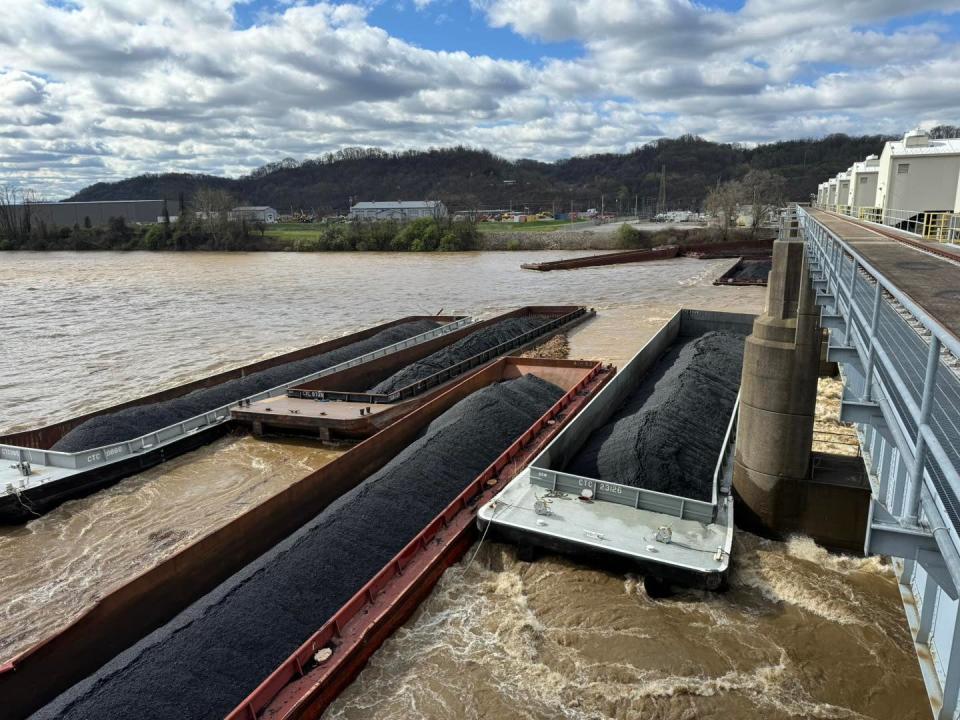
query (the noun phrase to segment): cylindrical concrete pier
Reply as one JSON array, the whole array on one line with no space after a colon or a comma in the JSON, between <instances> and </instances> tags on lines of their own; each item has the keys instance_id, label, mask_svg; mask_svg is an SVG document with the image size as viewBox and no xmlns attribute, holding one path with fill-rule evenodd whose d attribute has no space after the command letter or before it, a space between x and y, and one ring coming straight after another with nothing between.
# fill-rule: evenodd
<instances>
[{"instance_id":1,"label":"cylindrical concrete pier","mask_svg":"<svg viewBox=\"0 0 960 720\"><path fill-rule=\"evenodd\" d=\"M802 241L775 241L774 260L769 282L766 312L756 319L745 346L733 484L739 498L737 511L738 523L758 532L779 536L802 531L826 546L862 552L870 495L869 484L858 480L863 461L818 454L820 471L812 472L812 443L822 340L819 320Z\"/></svg>"},{"instance_id":2,"label":"cylindrical concrete pier","mask_svg":"<svg viewBox=\"0 0 960 720\"><path fill-rule=\"evenodd\" d=\"M747 339L745 347L734 480L735 487L742 501L740 513L746 512L746 519L768 531L779 533L796 526L803 503L803 488L799 486L808 478L819 365L819 326L806 275L803 242L778 240L774 245L774 255L765 313L755 320L752 334Z\"/></svg>"}]
</instances>

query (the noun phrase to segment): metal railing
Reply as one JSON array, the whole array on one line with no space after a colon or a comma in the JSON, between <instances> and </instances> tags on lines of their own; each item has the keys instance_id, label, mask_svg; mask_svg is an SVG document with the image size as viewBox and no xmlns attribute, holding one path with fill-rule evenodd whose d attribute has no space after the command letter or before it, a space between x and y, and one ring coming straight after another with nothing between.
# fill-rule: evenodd
<instances>
[{"instance_id":1,"label":"metal railing","mask_svg":"<svg viewBox=\"0 0 960 720\"><path fill-rule=\"evenodd\" d=\"M919 513L920 484L925 482L940 500L954 545L960 549L960 431L960 379L940 358L943 349L960 358L960 341L839 237L801 211L801 219L806 231L813 267L821 272L826 283L826 293L818 294L833 301L828 303L829 311L843 327L842 337L844 346L857 348L864 368L863 400L867 402L882 401L888 403L893 416L889 419L902 431L901 455L912 460L912 482L904 515L915 523ZM922 326L923 332L918 332L914 325Z\"/></svg>"},{"instance_id":2,"label":"metal railing","mask_svg":"<svg viewBox=\"0 0 960 720\"><path fill-rule=\"evenodd\" d=\"M141 454L163 444L225 422L230 419L230 409L238 403L239 399L201 414L131 440L78 452L63 452L10 445L0 445L0 459L17 463L26 462L34 465L74 470L80 470L121 459L128 456ZM449 333L464 327L473 321L467 317L379 349L244 398L252 402L285 393L291 387L360 365ZM19 476L15 482L8 482L0 491L0 496L21 491L50 482L49 476Z\"/></svg>"},{"instance_id":3,"label":"metal railing","mask_svg":"<svg viewBox=\"0 0 960 720\"><path fill-rule=\"evenodd\" d=\"M857 219L884 225L915 235L932 242L949 243L960 243L960 214L946 211L917 211L879 208L875 207L858 207L846 205L818 205L818 209L834 212Z\"/></svg>"},{"instance_id":4,"label":"metal railing","mask_svg":"<svg viewBox=\"0 0 960 720\"><path fill-rule=\"evenodd\" d=\"M957 604L960 573L960 376L955 369L960 352L960 340L898 288L894 279L883 276L851 245L801 209L799 213L818 304L825 310L821 322L831 330L831 351L840 363L845 385L840 418L855 423L873 495L865 551L895 557L901 593L934 717L938 720L956 719L960 705L960 609Z\"/></svg>"}]
</instances>

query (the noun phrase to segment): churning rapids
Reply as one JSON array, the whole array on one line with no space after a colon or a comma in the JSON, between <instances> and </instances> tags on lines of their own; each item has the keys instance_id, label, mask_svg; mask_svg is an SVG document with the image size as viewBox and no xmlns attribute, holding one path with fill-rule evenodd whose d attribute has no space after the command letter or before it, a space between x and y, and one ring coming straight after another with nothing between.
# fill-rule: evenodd
<instances>
[{"instance_id":1,"label":"churning rapids","mask_svg":"<svg viewBox=\"0 0 960 720\"><path fill-rule=\"evenodd\" d=\"M332 718L655 718L927 718L929 709L892 572L882 561L830 556L804 537L777 544L738 531L731 589L727 594L688 592L667 600L647 598L639 577L596 570L550 555L532 564L520 562L510 546L486 542L471 566L454 565L411 621L389 641L326 716ZM42 425L408 314L443 313L483 316L528 304L582 304L598 308L599 316L570 334L570 357L600 358L621 365L680 306L750 312L761 310L765 288L711 286L732 261L678 260L545 274L520 271L519 263L574 256L572 252L531 253L435 254L224 254L64 253L0 255L0 432ZM0 529L0 659L8 658L76 617L105 592L336 456L334 451L314 446L229 437L84 499L73 501L22 527Z\"/></svg>"}]
</instances>

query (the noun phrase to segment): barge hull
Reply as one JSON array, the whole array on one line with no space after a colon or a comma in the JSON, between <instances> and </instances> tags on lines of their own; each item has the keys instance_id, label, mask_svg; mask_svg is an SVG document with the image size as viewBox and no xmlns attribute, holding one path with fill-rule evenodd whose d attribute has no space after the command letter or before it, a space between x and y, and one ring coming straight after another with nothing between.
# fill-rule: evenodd
<instances>
[{"instance_id":1,"label":"barge hull","mask_svg":"<svg viewBox=\"0 0 960 720\"><path fill-rule=\"evenodd\" d=\"M538 547L595 558L600 553L609 560L628 561L659 579L714 589L722 588L728 570L733 537L732 459L739 399L735 401L726 425L726 433L717 450L710 499L699 499L573 474L564 470L577 455L595 431L609 421L678 339L696 337L714 329L732 331L746 337L752 325L753 315L682 309L624 366L618 374L531 463L530 467L506 486L493 501L483 505L478 512L478 523L526 548ZM667 528L673 537L660 538L660 530Z\"/></svg>"},{"instance_id":2,"label":"barge hull","mask_svg":"<svg viewBox=\"0 0 960 720\"><path fill-rule=\"evenodd\" d=\"M0 497L0 524L20 524L39 516L67 500L84 496L115 483L120 480L207 444L232 429L234 424L228 415L219 416L215 410L198 416L200 425L190 432L183 431L185 423L181 423L179 432L171 438L161 440L166 428L138 439L75 453L44 452L65 434L86 420L137 405L147 405L181 396L198 389L214 386L222 382L297 360L324 354L366 339L394 326L425 319L440 321L444 325L463 322L466 318L446 316L410 316L209 377L41 428L0 436L0 460L32 459L41 472L53 473L53 477L31 484L29 478L17 478ZM123 453L111 460L103 459L117 448ZM46 465L61 460L70 460L74 465ZM362 355L348 362L353 363L367 356ZM351 372L352 367L332 374ZM378 357L360 364L382 360ZM153 438L150 444L145 443L148 436Z\"/></svg>"},{"instance_id":3,"label":"barge hull","mask_svg":"<svg viewBox=\"0 0 960 720\"><path fill-rule=\"evenodd\" d=\"M72 475L0 497L0 525L12 525L27 522L42 515L66 501L85 496L114 484L127 477L139 473L173 458L206 445L231 431L231 423L227 422L202 429L195 433L185 436L173 443L152 449L107 465L93 467Z\"/></svg>"},{"instance_id":4,"label":"barge hull","mask_svg":"<svg viewBox=\"0 0 960 720\"><path fill-rule=\"evenodd\" d=\"M215 386L229 380L245 377L253 373L334 350L373 336L392 327L419 320L433 320L443 324L463 320L464 316L421 316L404 317L337 338L219 373L171 388L38 428L10 433L0 436L0 443L38 449L48 449L68 432L90 418L119 411L130 407L156 403L180 397L196 390Z\"/></svg>"},{"instance_id":5,"label":"barge hull","mask_svg":"<svg viewBox=\"0 0 960 720\"><path fill-rule=\"evenodd\" d=\"M580 378L555 405L468 486L391 561L228 716L229 720L248 718L317 718L352 681L383 642L414 613L447 568L459 560L477 538L476 509L512 479L614 375L615 370L595 362L509 358L501 359L483 369L482 374L493 379L508 378L524 367L555 382L559 374L577 368ZM332 656L320 665L312 659L320 648L331 648ZM479 379L475 376L463 382L472 384Z\"/></svg>"},{"instance_id":6,"label":"barge hull","mask_svg":"<svg viewBox=\"0 0 960 720\"><path fill-rule=\"evenodd\" d=\"M443 337L362 366L289 389L287 398L259 401L248 407L232 408L231 413L235 419L251 424L254 434L285 433L308 436L326 441L363 439L414 411L496 358L508 354L516 354L543 341L549 335L564 331L595 316L594 310L576 306L528 306L477 323ZM376 395L355 388L368 388L401 369L476 331L509 318L532 314L556 316L543 323L543 331L526 341L518 340L467 359L389 395Z\"/></svg>"}]
</instances>

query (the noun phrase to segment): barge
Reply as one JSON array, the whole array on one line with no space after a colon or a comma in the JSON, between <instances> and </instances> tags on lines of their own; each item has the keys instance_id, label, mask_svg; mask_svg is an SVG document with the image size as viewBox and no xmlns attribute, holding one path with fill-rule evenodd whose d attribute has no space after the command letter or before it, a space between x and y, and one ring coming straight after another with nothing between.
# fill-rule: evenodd
<instances>
[{"instance_id":1,"label":"barge","mask_svg":"<svg viewBox=\"0 0 960 720\"><path fill-rule=\"evenodd\" d=\"M765 239L682 245L663 245L649 249L629 250L537 263L521 263L522 269L544 272L556 270L566 270L672 259L678 257L687 257L699 259L717 259L747 256L769 256L772 252L773 237Z\"/></svg>"},{"instance_id":2,"label":"barge","mask_svg":"<svg viewBox=\"0 0 960 720\"><path fill-rule=\"evenodd\" d=\"M537 263L524 263L520 265L522 269L544 272L556 270L576 269L586 267L595 267L619 264L651 261L675 258L680 252L679 246L673 245L667 245L652 249L632 250L593 255L554 261L549 261Z\"/></svg>"},{"instance_id":3,"label":"barge","mask_svg":"<svg viewBox=\"0 0 960 720\"><path fill-rule=\"evenodd\" d=\"M716 279L712 284L724 286L768 286L768 276L772 267L772 256L765 257L739 257L738 261Z\"/></svg>"},{"instance_id":4,"label":"barge","mask_svg":"<svg viewBox=\"0 0 960 720\"><path fill-rule=\"evenodd\" d=\"M434 329L249 397L250 402L284 393L290 387L370 363L468 327L472 319L462 316L409 316L328 341L297 350L43 427L0 436L0 494L0 524L22 523L34 518L67 500L88 494L158 464L207 444L228 431L233 426L229 408L236 402L212 410L134 439L76 452L60 452L49 449L66 434L89 419L137 406L145 406L181 397L193 391L211 387L264 370L327 353L370 338L385 330L410 322L425 320L442 323Z\"/></svg>"},{"instance_id":5,"label":"barge","mask_svg":"<svg viewBox=\"0 0 960 720\"><path fill-rule=\"evenodd\" d=\"M734 404L721 445L717 449L710 497L706 500L576 475L563 471L597 429L603 427L635 391L658 361L679 339L694 338L714 330L726 330L745 337L752 328L753 315L687 310L680 310L620 371L590 403L530 464L495 497L480 508L477 521L481 530L516 543L527 558L538 548L583 556L593 560L622 562L641 569L651 593L673 583L718 589L726 583L734 530L734 503L732 493L732 466L739 399Z\"/></svg>"},{"instance_id":6,"label":"barge","mask_svg":"<svg viewBox=\"0 0 960 720\"><path fill-rule=\"evenodd\" d=\"M467 326L428 341L334 375L320 377L289 387L285 396L268 398L231 408L231 415L236 421L251 425L254 435L277 433L304 435L326 441L354 441L368 437L428 402L468 374L495 358L520 352L594 316L595 310L577 306L527 306ZM508 319L524 316L545 316L545 321L535 328L387 394L367 391L400 370L468 336Z\"/></svg>"},{"instance_id":7,"label":"barge","mask_svg":"<svg viewBox=\"0 0 960 720\"><path fill-rule=\"evenodd\" d=\"M374 577L330 618L226 717L230 720L317 718L358 675L366 663L387 638L408 619L427 596L445 570L461 558L477 538L476 510L524 467L616 373L615 369L594 361L526 359L507 357L488 364L442 396L464 395L484 385L532 372L567 390L564 396L474 480Z\"/></svg>"},{"instance_id":8,"label":"barge","mask_svg":"<svg viewBox=\"0 0 960 720\"><path fill-rule=\"evenodd\" d=\"M492 383L532 373L567 390L563 397L499 457L444 513L446 520L428 525L419 538L424 551L455 551L444 544L456 515L467 513L458 531L469 535L473 530L474 491L494 488L518 462L554 433L614 372L596 362L507 358L486 365L434 399L327 464L127 582L111 590L72 623L0 666L0 693L10 717L24 717L51 703L58 695L97 672L106 663L164 625L303 526L334 501L376 472L412 442L431 422L472 393ZM405 549L393 567L408 568L411 554ZM418 576L411 568L404 576L419 588ZM371 591L381 604L386 597L378 590ZM385 578L378 574L370 583L383 582ZM317 628L329 619L317 617Z\"/></svg>"}]
</instances>

